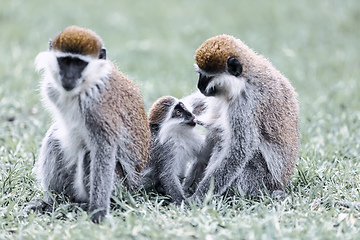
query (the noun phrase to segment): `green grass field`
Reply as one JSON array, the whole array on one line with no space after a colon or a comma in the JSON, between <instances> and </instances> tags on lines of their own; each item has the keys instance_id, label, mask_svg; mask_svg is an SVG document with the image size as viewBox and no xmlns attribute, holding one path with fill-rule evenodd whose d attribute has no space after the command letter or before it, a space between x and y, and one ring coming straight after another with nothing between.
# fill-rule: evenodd
<instances>
[{"instance_id":1,"label":"green grass field","mask_svg":"<svg viewBox=\"0 0 360 240\"><path fill-rule=\"evenodd\" d=\"M360 239L360 213L358 207L350 204L349 208L336 205L337 201L350 202L360 202L360 82L360 4L359 0L299 1L243 1L235 0L213 1L198 0L188 1L88 1L2 0L0 4L0 178L0 239L228 239ZM298 164L287 190L287 197L279 202L266 197L254 200L237 198L231 199L216 198L207 200L202 207L177 207L167 204L165 197L140 193L131 195L125 191L118 191L109 216L102 225L92 224L87 213L62 203L52 214L42 215L27 212L25 208L29 202L42 196L42 191L31 170L37 157L42 139L51 122L49 114L42 106L38 89L40 77L34 70L34 58L39 52L47 50L48 40L68 25L77 25L93 29L102 37L111 60L140 87L147 110L159 96L168 95L181 97L195 91L198 77L194 70L193 54L198 46L209 37L224 33L238 37L259 53L267 57L291 82L297 91L301 109L300 121L301 145Z\"/></svg>"}]
</instances>

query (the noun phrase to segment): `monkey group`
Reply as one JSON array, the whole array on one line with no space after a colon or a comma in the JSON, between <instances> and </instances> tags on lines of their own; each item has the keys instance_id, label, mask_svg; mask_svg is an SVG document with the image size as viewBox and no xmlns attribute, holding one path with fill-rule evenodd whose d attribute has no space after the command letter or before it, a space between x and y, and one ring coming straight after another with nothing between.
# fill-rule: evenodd
<instances>
[{"instance_id":1,"label":"monkey group","mask_svg":"<svg viewBox=\"0 0 360 240\"><path fill-rule=\"evenodd\" d=\"M146 116L141 95L136 85L117 69L112 62L106 59L106 51L100 37L93 31L75 26L70 26L62 31L50 41L49 50L38 55L35 61L37 69L43 72L41 91L44 104L52 114L53 122L43 140L34 171L45 192L44 198L29 208L40 212L51 211L56 194L62 194L88 212L95 223L102 221L109 212L111 196L116 186L120 185L131 191L138 189L153 189L159 193L168 195L174 204L192 201L203 201L213 182L213 195L224 195L257 196L264 193L273 196L284 196L284 188L289 181L297 160L299 141L298 123L299 113L295 90L284 76L266 59L252 50L240 40L228 35L219 35L206 40L195 52L195 65L199 78L197 84L198 91L181 99L170 96L161 97L152 106Z\"/></svg>"}]
</instances>

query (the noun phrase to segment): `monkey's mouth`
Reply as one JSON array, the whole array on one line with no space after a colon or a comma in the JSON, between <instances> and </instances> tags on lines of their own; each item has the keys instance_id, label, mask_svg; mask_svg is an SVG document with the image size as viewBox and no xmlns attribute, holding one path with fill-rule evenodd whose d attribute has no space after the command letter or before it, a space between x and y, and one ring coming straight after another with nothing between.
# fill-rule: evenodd
<instances>
[{"instance_id":1,"label":"monkey's mouth","mask_svg":"<svg viewBox=\"0 0 360 240\"><path fill-rule=\"evenodd\" d=\"M206 126L206 123L202 122L203 121L196 120L196 123L201 126Z\"/></svg>"},{"instance_id":2,"label":"monkey's mouth","mask_svg":"<svg viewBox=\"0 0 360 240\"><path fill-rule=\"evenodd\" d=\"M196 122L192 121L190 122L188 122L187 125L192 127L196 126Z\"/></svg>"},{"instance_id":3,"label":"monkey's mouth","mask_svg":"<svg viewBox=\"0 0 360 240\"><path fill-rule=\"evenodd\" d=\"M191 127L195 127L197 123L197 120L196 119L193 119L189 120L187 123L186 121L186 125L190 126Z\"/></svg>"}]
</instances>

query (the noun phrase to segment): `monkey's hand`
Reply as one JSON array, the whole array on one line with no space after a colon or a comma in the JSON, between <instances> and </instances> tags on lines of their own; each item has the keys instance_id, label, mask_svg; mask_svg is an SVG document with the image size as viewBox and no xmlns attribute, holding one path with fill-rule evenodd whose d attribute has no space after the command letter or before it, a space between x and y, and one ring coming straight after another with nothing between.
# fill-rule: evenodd
<instances>
[{"instance_id":1,"label":"monkey's hand","mask_svg":"<svg viewBox=\"0 0 360 240\"><path fill-rule=\"evenodd\" d=\"M227 156L229 157L224 158L220 163L216 162L209 163L209 169L212 169L212 171L206 171L205 175L198 185L198 187L193 195L190 199L194 201L199 201L203 202L205 198L210 198L214 195L215 196L219 196L225 193L229 187L231 187L235 179L243 173L244 165L248 162L248 158L243 158L243 161L240 161L236 158L232 156Z\"/></svg>"}]
</instances>

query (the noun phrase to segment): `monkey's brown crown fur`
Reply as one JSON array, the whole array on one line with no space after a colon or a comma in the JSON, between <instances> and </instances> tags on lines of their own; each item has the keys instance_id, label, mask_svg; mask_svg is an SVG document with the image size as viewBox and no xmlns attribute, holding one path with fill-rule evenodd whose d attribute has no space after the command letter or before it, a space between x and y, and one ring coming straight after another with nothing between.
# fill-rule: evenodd
<instances>
[{"instance_id":1,"label":"monkey's brown crown fur","mask_svg":"<svg viewBox=\"0 0 360 240\"><path fill-rule=\"evenodd\" d=\"M148 119L150 124L157 123L161 123L164 119L169 111L169 109L175 102L176 101L174 97L169 96L166 96L159 98L152 106L149 111L149 114Z\"/></svg>"},{"instance_id":2,"label":"monkey's brown crown fur","mask_svg":"<svg viewBox=\"0 0 360 240\"><path fill-rule=\"evenodd\" d=\"M98 58L99 54L102 47L102 42L99 36L94 32L88 29L82 28L75 26L70 26L65 29L53 39L52 44L52 49L57 50L63 52L77 54L85 55L89 55Z\"/></svg>"},{"instance_id":3,"label":"monkey's brown crown fur","mask_svg":"<svg viewBox=\"0 0 360 240\"><path fill-rule=\"evenodd\" d=\"M215 73L222 72L226 70L226 62L229 57L235 57L239 58L240 57L239 53L238 44L233 36L225 35L219 35L208 39L196 50L195 55L195 60L198 67L206 72L211 73Z\"/></svg>"}]
</instances>

